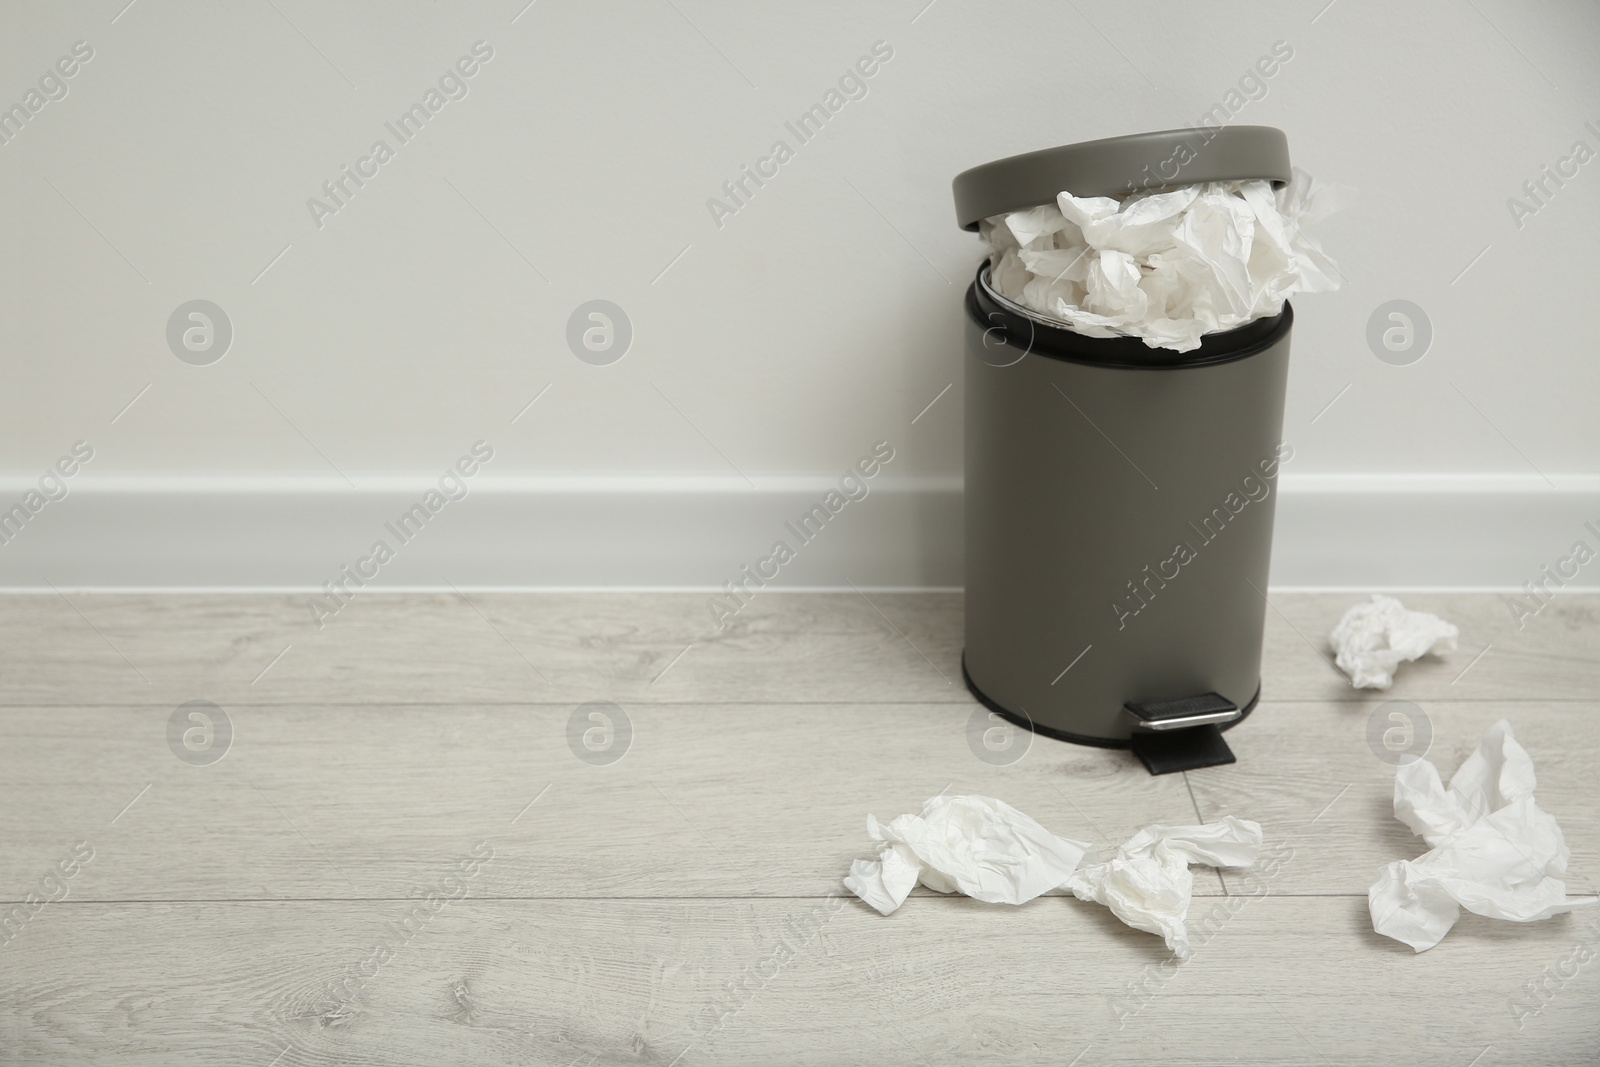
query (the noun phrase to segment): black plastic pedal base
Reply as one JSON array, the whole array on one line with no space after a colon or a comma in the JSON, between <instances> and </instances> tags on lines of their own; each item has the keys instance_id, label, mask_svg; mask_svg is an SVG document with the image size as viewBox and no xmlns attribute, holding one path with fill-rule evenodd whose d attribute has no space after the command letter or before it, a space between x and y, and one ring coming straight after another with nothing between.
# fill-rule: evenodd
<instances>
[{"instance_id":1,"label":"black plastic pedal base","mask_svg":"<svg viewBox=\"0 0 1600 1067\"><path fill-rule=\"evenodd\" d=\"M1152 776L1235 763L1236 759L1217 724L1207 724L1172 731L1135 731L1130 740L1131 747Z\"/></svg>"}]
</instances>

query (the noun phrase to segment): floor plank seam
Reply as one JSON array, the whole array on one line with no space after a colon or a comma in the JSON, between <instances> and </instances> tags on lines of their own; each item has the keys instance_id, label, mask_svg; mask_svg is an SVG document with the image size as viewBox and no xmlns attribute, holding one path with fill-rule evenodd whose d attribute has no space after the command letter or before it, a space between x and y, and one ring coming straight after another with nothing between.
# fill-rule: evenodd
<instances>
[{"instance_id":1,"label":"floor plank seam","mask_svg":"<svg viewBox=\"0 0 1600 1067\"><path fill-rule=\"evenodd\" d=\"M1558 705L1600 705L1600 697L1464 697L1455 695L1395 694L1386 692L1368 697L1346 698L1299 698L1259 702L1257 711L1306 705L1363 707L1384 701L1401 699L1451 705L1514 704ZM473 701L411 702L338 701L230 702L230 706L258 709L331 709L354 708L396 709L500 708L511 709L571 709L576 699L529 702ZM936 699L893 701L862 699L838 701L819 700L777 701L756 699L715 701L654 701L623 699L631 707L767 707L780 708L813 707L915 707L934 706L963 707L976 704L975 700L942 700ZM119 702L104 703L82 702L11 704L0 699L0 712L73 709L90 710L170 710L170 702L127 703Z\"/></svg>"},{"instance_id":2,"label":"floor plank seam","mask_svg":"<svg viewBox=\"0 0 1600 1067\"><path fill-rule=\"evenodd\" d=\"M699 901L747 902L754 901L829 901L836 898L826 893L815 894L749 895L729 895L511 896L467 896L458 902L571 902L575 903L621 901L676 903ZM234 898L133 898L111 899L80 898L53 902L56 907L152 904L375 904L415 902L413 897L394 897ZM1275 892L1267 895L1281 899L1368 899L1365 892L1333 893L1291 893ZM940 902L965 906L968 898L957 895L913 893L909 899ZM1232 894L1194 893L1192 900L1228 900ZM1049 893L1038 899L1073 899L1072 893ZM0 906L23 904L22 900L0 900Z\"/></svg>"}]
</instances>

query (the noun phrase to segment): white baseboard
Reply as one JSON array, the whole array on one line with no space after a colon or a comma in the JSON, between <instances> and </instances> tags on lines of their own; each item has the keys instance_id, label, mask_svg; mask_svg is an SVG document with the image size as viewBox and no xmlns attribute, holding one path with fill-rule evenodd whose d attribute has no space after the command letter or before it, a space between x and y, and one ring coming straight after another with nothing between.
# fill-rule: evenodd
<instances>
[{"instance_id":1,"label":"white baseboard","mask_svg":"<svg viewBox=\"0 0 1600 1067\"><path fill-rule=\"evenodd\" d=\"M337 478L79 478L65 498L47 504L0 548L0 588L9 591L179 589L315 591L384 540L395 554L366 585L368 591L433 589L715 589L769 553L781 537L798 551L769 586L814 589L952 589L961 586L961 492L959 479L888 477L873 480L867 498L847 503L808 544L787 528L837 486L830 478L761 478L753 489L740 478L477 478L465 498L448 503L406 542L388 526L423 496L431 483L409 478L360 479L356 489ZM1600 477L1492 476L1338 476L1284 474L1278 504L1272 582L1278 588L1391 589L1518 589L1584 541L1600 553ZM1600 589L1599 559L1583 567L1566 589ZM20 499L32 480L0 476L0 502Z\"/></svg>"},{"instance_id":2,"label":"white baseboard","mask_svg":"<svg viewBox=\"0 0 1600 1067\"><path fill-rule=\"evenodd\" d=\"M1581 539L1600 556L1600 476L1446 475L1296 475L1284 473L1277 514L1271 582L1276 588L1301 588L1519 591L1525 582L1541 580L1543 567L1555 567ZM1566 590L1600 590L1600 558L1595 559L1564 584Z\"/></svg>"}]
</instances>

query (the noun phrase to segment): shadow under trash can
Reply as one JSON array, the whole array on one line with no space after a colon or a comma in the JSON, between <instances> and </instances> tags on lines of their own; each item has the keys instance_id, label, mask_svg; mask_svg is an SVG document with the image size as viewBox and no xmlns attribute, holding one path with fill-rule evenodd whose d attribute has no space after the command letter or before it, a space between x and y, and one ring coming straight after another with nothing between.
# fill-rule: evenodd
<instances>
[{"instance_id":1,"label":"shadow under trash can","mask_svg":"<svg viewBox=\"0 0 1600 1067\"><path fill-rule=\"evenodd\" d=\"M965 426L965 680L973 695L992 711L1041 735L1077 743L1133 749L1153 775L1235 761L1221 731L1243 719L1257 704L1278 467L1293 452L1280 443L1293 310L1208 335L1190 352L1148 347L1138 336L1093 337L1000 295L986 261L966 293ZM1077 197L1112 196L1211 181L1266 179L1280 186L1292 177L1284 134L1263 126L1153 133L1066 146L993 162L964 172L953 183L959 222L974 231L984 219L1051 203L1063 189Z\"/></svg>"}]
</instances>

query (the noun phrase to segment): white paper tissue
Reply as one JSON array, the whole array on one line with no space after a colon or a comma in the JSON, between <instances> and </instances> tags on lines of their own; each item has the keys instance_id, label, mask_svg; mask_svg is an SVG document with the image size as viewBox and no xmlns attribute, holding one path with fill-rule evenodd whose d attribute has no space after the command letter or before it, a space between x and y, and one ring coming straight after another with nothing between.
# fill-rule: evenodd
<instances>
[{"instance_id":1,"label":"white paper tissue","mask_svg":"<svg viewBox=\"0 0 1600 1067\"><path fill-rule=\"evenodd\" d=\"M1568 898L1563 880L1571 853L1554 818L1536 805L1533 795L1536 783L1532 759L1515 739L1508 721L1501 720L1491 727L1445 788L1433 763L1421 758L1397 766L1394 791L1394 814L1433 848L1418 859L1396 861L1385 866L1369 891L1369 909L1375 931L1422 952L1436 945L1455 924L1463 907L1474 914L1516 922L1538 921L1597 901L1595 897Z\"/></svg>"},{"instance_id":2,"label":"white paper tissue","mask_svg":"<svg viewBox=\"0 0 1600 1067\"><path fill-rule=\"evenodd\" d=\"M1444 654L1456 651L1459 632L1457 627L1429 613L1408 610L1395 598L1375 593L1368 603L1356 605L1347 611L1332 631L1330 641L1336 652L1336 665L1349 676L1355 688L1387 689L1392 685L1394 673L1401 662L1415 660L1426 654Z\"/></svg>"},{"instance_id":3,"label":"white paper tissue","mask_svg":"<svg viewBox=\"0 0 1600 1067\"><path fill-rule=\"evenodd\" d=\"M1182 960L1192 955L1185 924L1192 897L1193 877L1188 865L1196 863L1219 867L1250 867L1256 860L1264 841L1260 824L1225 815L1220 821L1201 825L1147 827L1123 844L1109 861L1084 867L1074 872L1065 884L1079 899L1106 904L1120 920L1137 929L1162 935L1169 950Z\"/></svg>"},{"instance_id":4,"label":"white paper tissue","mask_svg":"<svg viewBox=\"0 0 1600 1067\"><path fill-rule=\"evenodd\" d=\"M1291 294L1338 289L1338 269L1303 228L1342 208L1352 196L1346 187L1321 187L1296 168L1289 183L1275 191L1267 180L1202 183L1165 191L1136 193L1123 199L1058 195L1057 202L982 220L979 231L990 250L991 283L1002 296L1093 337L1136 336L1148 346L1187 352L1200 346L1203 335L1279 313Z\"/></svg>"},{"instance_id":5,"label":"white paper tissue","mask_svg":"<svg viewBox=\"0 0 1600 1067\"><path fill-rule=\"evenodd\" d=\"M843 885L885 916L898 909L918 882L940 893L959 892L985 902L1020 905L1061 886L1083 900L1107 905L1120 920L1137 929L1159 934L1181 959L1191 954L1185 925L1192 895L1191 862L1221 867L1246 867L1254 863L1264 842L1261 825L1229 816L1205 825L1146 827L1118 848L1109 861L1077 869L1089 845L1053 835L1029 817L1002 801L984 796L937 796L925 802L921 814L903 814L885 825L868 815L867 832L880 846L877 859L856 859Z\"/></svg>"},{"instance_id":6,"label":"white paper tissue","mask_svg":"<svg viewBox=\"0 0 1600 1067\"><path fill-rule=\"evenodd\" d=\"M1088 845L1053 835L1028 816L1001 801L983 796L939 796L927 800L920 814L904 814L884 825L868 814L867 834L881 843L878 859L856 859L843 885L885 916L897 909L918 881L940 893L959 892L985 902L1021 905L1062 884L1079 863Z\"/></svg>"}]
</instances>

